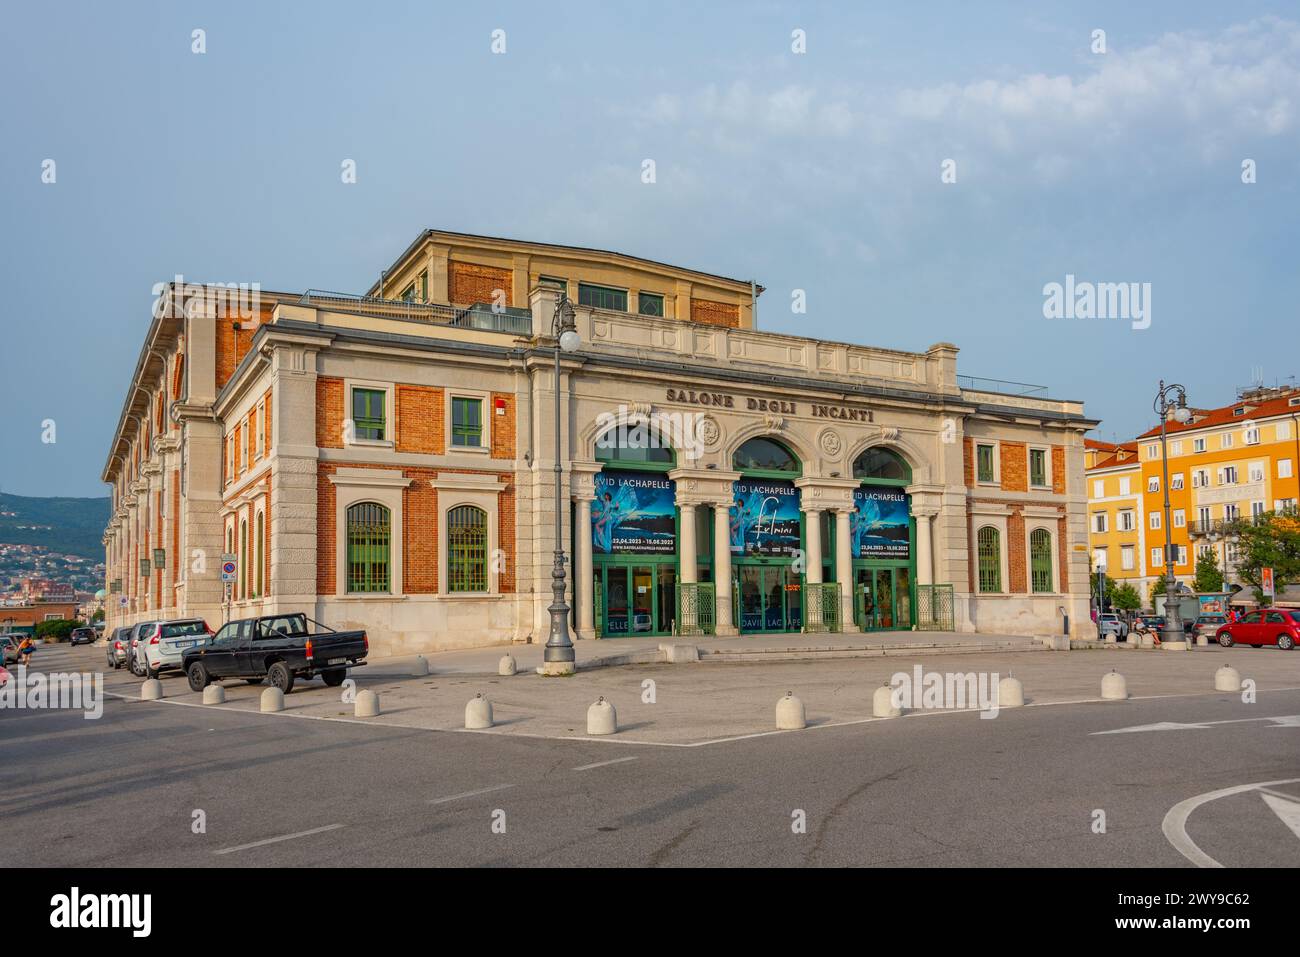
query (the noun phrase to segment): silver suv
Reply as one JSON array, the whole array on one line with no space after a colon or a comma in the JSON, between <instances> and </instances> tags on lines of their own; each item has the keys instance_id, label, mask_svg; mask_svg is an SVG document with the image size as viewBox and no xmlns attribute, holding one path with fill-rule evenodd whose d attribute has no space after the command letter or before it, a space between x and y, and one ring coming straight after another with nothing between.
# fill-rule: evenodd
<instances>
[{"instance_id":1,"label":"silver suv","mask_svg":"<svg viewBox=\"0 0 1300 957\"><path fill-rule=\"evenodd\" d=\"M212 634L203 619L181 619L161 622L141 635L137 655L142 658L146 677L155 678L163 671L182 669L182 655L190 649L205 642Z\"/></svg>"}]
</instances>

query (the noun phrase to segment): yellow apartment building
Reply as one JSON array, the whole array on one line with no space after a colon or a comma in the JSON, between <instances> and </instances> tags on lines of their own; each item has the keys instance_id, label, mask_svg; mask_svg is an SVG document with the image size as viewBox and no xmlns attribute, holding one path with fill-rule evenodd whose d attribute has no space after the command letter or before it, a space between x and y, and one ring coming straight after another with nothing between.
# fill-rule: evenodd
<instances>
[{"instance_id":1,"label":"yellow apartment building","mask_svg":"<svg viewBox=\"0 0 1300 957\"><path fill-rule=\"evenodd\" d=\"M1085 439L1085 476L1089 501L1089 538L1093 572L1104 568L1111 582L1127 582L1137 589L1145 604L1150 583L1161 573L1150 566L1142 518L1146 511L1144 504L1142 467L1136 442L1117 444Z\"/></svg>"}]
</instances>

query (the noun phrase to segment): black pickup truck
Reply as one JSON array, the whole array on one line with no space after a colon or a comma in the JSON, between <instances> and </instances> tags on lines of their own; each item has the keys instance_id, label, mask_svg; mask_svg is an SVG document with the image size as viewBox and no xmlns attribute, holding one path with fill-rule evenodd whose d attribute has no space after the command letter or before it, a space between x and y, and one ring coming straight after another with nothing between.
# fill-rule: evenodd
<instances>
[{"instance_id":1,"label":"black pickup truck","mask_svg":"<svg viewBox=\"0 0 1300 957\"><path fill-rule=\"evenodd\" d=\"M286 694L291 691L296 678L310 679L319 675L329 687L341 685L349 667L364 665L368 649L368 638L364 631L336 632L298 613L230 621L213 637L183 654L182 666L192 690L200 691L212 681L227 678L242 678L252 685L266 680ZM309 624L320 629L313 634L309 629Z\"/></svg>"}]
</instances>

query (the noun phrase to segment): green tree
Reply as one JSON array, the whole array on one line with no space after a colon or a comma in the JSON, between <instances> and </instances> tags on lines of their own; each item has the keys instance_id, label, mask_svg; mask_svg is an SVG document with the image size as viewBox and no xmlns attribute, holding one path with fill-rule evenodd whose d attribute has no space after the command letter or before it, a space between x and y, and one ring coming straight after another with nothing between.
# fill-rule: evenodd
<instances>
[{"instance_id":1,"label":"green tree","mask_svg":"<svg viewBox=\"0 0 1300 957\"><path fill-rule=\"evenodd\" d=\"M74 628L84 626L84 622L77 620L58 619L36 623L33 637L47 641L58 642L66 641Z\"/></svg>"},{"instance_id":2,"label":"green tree","mask_svg":"<svg viewBox=\"0 0 1300 957\"><path fill-rule=\"evenodd\" d=\"M1127 582L1122 582L1111 590L1109 596L1113 607L1121 611L1129 612L1138 610L1141 605L1141 596L1135 587Z\"/></svg>"},{"instance_id":3,"label":"green tree","mask_svg":"<svg viewBox=\"0 0 1300 957\"><path fill-rule=\"evenodd\" d=\"M1157 596L1165 596L1167 593L1167 587L1169 578L1167 574L1162 573L1151 585L1149 593L1149 602L1153 610L1156 608L1155 600Z\"/></svg>"},{"instance_id":4,"label":"green tree","mask_svg":"<svg viewBox=\"0 0 1300 957\"><path fill-rule=\"evenodd\" d=\"M1242 523L1239 527L1239 559L1237 567L1240 577L1253 586L1255 601L1264 602L1264 596L1261 587L1261 568L1268 567L1273 569L1275 590L1279 591L1291 583L1300 582L1300 518L1291 513L1266 512L1252 523Z\"/></svg>"},{"instance_id":5,"label":"green tree","mask_svg":"<svg viewBox=\"0 0 1300 957\"><path fill-rule=\"evenodd\" d=\"M1207 549L1196 561L1193 589L1197 592L1217 592L1223 590L1224 582L1224 576L1217 563L1217 558L1214 549Z\"/></svg>"},{"instance_id":6,"label":"green tree","mask_svg":"<svg viewBox=\"0 0 1300 957\"><path fill-rule=\"evenodd\" d=\"M93 613L90 619L92 623L100 622L105 620L105 614L104 609L100 608Z\"/></svg>"}]
</instances>

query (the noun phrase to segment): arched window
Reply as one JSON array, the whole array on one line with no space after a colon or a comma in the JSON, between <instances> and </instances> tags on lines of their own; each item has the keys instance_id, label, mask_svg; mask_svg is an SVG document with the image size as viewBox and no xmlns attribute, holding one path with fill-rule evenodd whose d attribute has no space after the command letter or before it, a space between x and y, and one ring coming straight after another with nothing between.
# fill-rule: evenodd
<instances>
[{"instance_id":1,"label":"arched window","mask_svg":"<svg viewBox=\"0 0 1300 957\"><path fill-rule=\"evenodd\" d=\"M264 559L265 555L264 548L264 512L258 511L256 518L255 534L256 538L254 578L256 583L254 597L261 597L264 592Z\"/></svg>"},{"instance_id":2,"label":"arched window","mask_svg":"<svg viewBox=\"0 0 1300 957\"><path fill-rule=\"evenodd\" d=\"M998 529L992 526L984 526L977 532L978 566L978 581L979 591L985 593L1002 591L1001 577L1000 535Z\"/></svg>"},{"instance_id":3,"label":"arched window","mask_svg":"<svg viewBox=\"0 0 1300 957\"><path fill-rule=\"evenodd\" d=\"M882 447L875 447L864 450L853 463L853 477L860 479L894 480L910 482L912 477L910 467L902 457L890 449Z\"/></svg>"},{"instance_id":4,"label":"arched window","mask_svg":"<svg viewBox=\"0 0 1300 957\"><path fill-rule=\"evenodd\" d=\"M350 505L346 512L347 571L346 591L352 593L385 592L390 591L390 556L391 530L389 509L376 503L367 502Z\"/></svg>"},{"instance_id":5,"label":"arched window","mask_svg":"<svg viewBox=\"0 0 1300 957\"><path fill-rule=\"evenodd\" d=\"M1053 591L1052 556L1052 544L1050 532L1042 527L1032 530L1030 537L1031 590L1036 593L1049 593Z\"/></svg>"},{"instance_id":6,"label":"arched window","mask_svg":"<svg viewBox=\"0 0 1300 957\"><path fill-rule=\"evenodd\" d=\"M732 466L735 470L744 471L781 472L796 474L802 470L797 458L781 443L770 438L758 437L747 440L733 454Z\"/></svg>"},{"instance_id":7,"label":"arched window","mask_svg":"<svg viewBox=\"0 0 1300 957\"><path fill-rule=\"evenodd\" d=\"M644 421L619 424L602 434L595 442L595 459L600 462L627 465L664 465L671 466L675 464L675 455L670 442Z\"/></svg>"},{"instance_id":8,"label":"arched window","mask_svg":"<svg viewBox=\"0 0 1300 957\"><path fill-rule=\"evenodd\" d=\"M487 515L484 510L471 505L463 505L451 508L447 514L447 552L448 562L447 585L449 593L464 592L479 593L488 591L487 570L487 546L488 540Z\"/></svg>"},{"instance_id":9,"label":"arched window","mask_svg":"<svg viewBox=\"0 0 1300 957\"><path fill-rule=\"evenodd\" d=\"M249 593L249 573L248 532L247 519L240 521L240 550L239 554L240 572L240 598L246 598Z\"/></svg>"}]
</instances>

